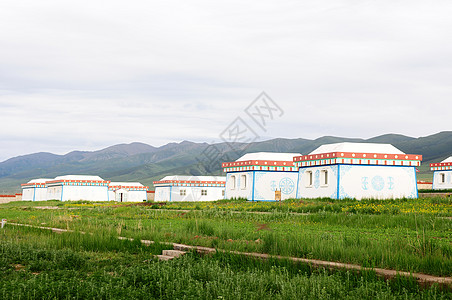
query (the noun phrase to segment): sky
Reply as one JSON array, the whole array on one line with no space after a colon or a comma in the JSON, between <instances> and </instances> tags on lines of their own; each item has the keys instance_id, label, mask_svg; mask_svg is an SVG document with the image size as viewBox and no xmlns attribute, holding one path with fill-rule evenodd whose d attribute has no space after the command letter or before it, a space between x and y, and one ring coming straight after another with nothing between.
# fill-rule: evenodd
<instances>
[{"instance_id":1,"label":"sky","mask_svg":"<svg viewBox=\"0 0 452 300\"><path fill-rule=\"evenodd\" d=\"M366 138L392 133L418 137L452 129L450 116L452 97L452 6L451 0L419 1L380 0L254 1L174 1L116 1L77 0L59 1L2 0L0 4L0 109L2 113L0 131L0 162L14 156L38 152L66 153L73 150L96 150L119 143L141 142L156 146L187 140L197 142L221 142L238 119L259 140L274 138L317 138L325 135ZM260 107L260 116L246 113ZM258 98L264 91L268 98Z\"/></svg>"}]
</instances>

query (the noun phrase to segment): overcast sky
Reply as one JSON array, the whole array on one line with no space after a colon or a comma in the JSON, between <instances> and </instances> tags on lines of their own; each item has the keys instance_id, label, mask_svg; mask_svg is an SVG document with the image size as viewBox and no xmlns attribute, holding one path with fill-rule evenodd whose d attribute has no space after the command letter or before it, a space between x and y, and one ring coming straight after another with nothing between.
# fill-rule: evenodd
<instances>
[{"instance_id":1,"label":"overcast sky","mask_svg":"<svg viewBox=\"0 0 452 300\"><path fill-rule=\"evenodd\" d=\"M138 141L156 146L186 140L201 142L221 141L219 135L239 116L262 139L278 137L295 138L315 138L326 135L367 138L387 133L397 133L415 137L451 130L452 82L452 2L448 0L424 1L407 0L349 1L327 0L305 1L172 1L95 1L1 0L0 5L0 106L1 112L0 143L0 161L13 156L42 151L61 154L74 150L95 150L115 144ZM266 92L282 110L266 123L264 129L255 124L244 111L262 91Z\"/></svg>"}]
</instances>

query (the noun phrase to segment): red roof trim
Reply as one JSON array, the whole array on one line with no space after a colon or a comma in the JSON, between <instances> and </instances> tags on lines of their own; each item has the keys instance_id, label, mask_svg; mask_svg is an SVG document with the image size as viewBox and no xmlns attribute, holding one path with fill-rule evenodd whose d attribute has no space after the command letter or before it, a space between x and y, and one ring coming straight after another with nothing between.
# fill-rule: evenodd
<instances>
[{"instance_id":1,"label":"red roof trim","mask_svg":"<svg viewBox=\"0 0 452 300\"><path fill-rule=\"evenodd\" d=\"M225 184L225 181L192 181L174 180L166 180L164 181L155 181L152 183L157 184L174 183L180 183L197 184Z\"/></svg>"},{"instance_id":2,"label":"red roof trim","mask_svg":"<svg viewBox=\"0 0 452 300\"><path fill-rule=\"evenodd\" d=\"M328 153L316 154L310 155L306 155L294 157L294 162L307 161L316 160L341 158L354 159L365 159L394 160L413 160L422 161L422 155L410 154L392 154L370 153L365 153L343 152L332 152Z\"/></svg>"},{"instance_id":3,"label":"red roof trim","mask_svg":"<svg viewBox=\"0 0 452 300\"><path fill-rule=\"evenodd\" d=\"M46 184L51 183L106 183L108 184L112 181L98 180L54 180L50 181L47 181Z\"/></svg>"},{"instance_id":4,"label":"red roof trim","mask_svg":"<svg viewBox=\"0 0 452 300\"><path fill-rule=\"evenodd\" d=\"M448 166L452 166L452 162L448 162L444 163L432 163L431 162L430 167L437 167Z\"/></svg>"},{"instance_id":5,"label":"red roof trim","mask_svg":"<svg viewBox=\"0 0 452 300\"><path fill-rule=\"evenodd\" d=\"M146 190L150 187L146 186L123 186L120 185L116 186L109 186L109 188L116 188L120 189L124 188L129 189L139 189L141 190L146 189Z\"/></svg>"}]
</instances>

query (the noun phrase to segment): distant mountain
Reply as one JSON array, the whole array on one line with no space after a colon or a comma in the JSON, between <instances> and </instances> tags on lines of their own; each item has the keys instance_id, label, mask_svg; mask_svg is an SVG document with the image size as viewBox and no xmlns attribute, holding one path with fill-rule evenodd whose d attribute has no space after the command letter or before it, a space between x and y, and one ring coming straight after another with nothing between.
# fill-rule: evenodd
<instances>
[{"instance_id":1,"label":"distant mountain","mask_svg":"<svg viewBox=\"0 0 452 300\"><path fill-rule=\"evenodd\" d=\"M97 151L74 151L64 155L57 155L49 153L38 153L15 157L0 163L0 193L11 193L20 191L20 184L39 177L53 178L59 175L75 174L98 175L108 180L117 181L139 181L144 184L151 186L153 181L172 174L191 175L218 175L222 172L220 163L209 164L206 153L211 148L221 153L230 160L234 160L244 153L263 151L274 152L290 152L306 154L323 144L342 142L390 143L406 153L413 154L422 154L424 159L417 177L423 179L431 179L432 174L429 170L429 163L439 161L452 155L452 130L420 138L414 138L396 134L388 134L368 139L360 139L326 136L314 140L304 139L286 139L280 138L248 144L233 144L219 143L212 146L206 143L195 143L187 141L179 143L172 143L159 147L155 147L141 143L122 144L116 145Z\"/></svg>"}]
</instances>

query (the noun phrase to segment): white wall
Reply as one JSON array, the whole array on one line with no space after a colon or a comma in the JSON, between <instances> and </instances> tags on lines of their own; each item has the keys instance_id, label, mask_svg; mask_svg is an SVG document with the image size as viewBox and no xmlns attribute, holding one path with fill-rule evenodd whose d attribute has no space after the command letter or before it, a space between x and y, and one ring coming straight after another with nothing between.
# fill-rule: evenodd
<instances>
[{"instance_id":1,"label":"white wall","mask_svg":"<svg viewBox=\"0 0 452 300\"><path fill-rule=\"evenodd\" d=\"M147 200L147 194L145 190L143 191L128 191L127 193L127 197L126 201L129 202L142 202Z\"/></svg>"},{"instance_id":2,"label":"white wall","mask_svg":"<svg viewBox=\"0 0 452 300\"><path fill-rule=\"evenodd\" d=\"M238 198L244 198L252 201L252 191L253 177L254 175L252 171L246 171L244 172L235 172L227 173L226 177L225 194L224 199Z\"/></svg>"},{"instance_id":3,"label":"white wall","mask_svg":"<svg viewBox=\"0 0 452 300\"><path fill-rule=\"evenodd\" d=\"M34 192L35 188L33 187L29 188L24 188L22 194L22 200L25 201L33 201L34 197Z\"/></svg>"},{"instance_id":4,"label":"white wall","mask_svg":"<svg viewBox=\"0 0 452 300\"><path fill-rule=\"evenodd\" d=\"M162 187L155 187L155 202L166 201L176 202L179 201L214 201L223 199L223 193L224 187L189 187L173 186L171 187L167 186ZM202 195L202 190L207 190L207 195ZM185 190L185 195L181 195L181 190Z\"/></svg>"},{"instance_id":5,"label":"white wall","mask_svg":"<svg viewBox=\"0 0 452 300\"><path fill-rule=\"evenodd\" d=\"M441 171L434 171L433 176L433 189L452 189L452 170L445 170ZM443 177L444 178L444 182L442 182Z\"/></svg>"},{"instance_id":6,"label":"white wall","mask_svg":"<svg viewBox=\"0 0 452 300\"><path fill-rule=\"evenodd\" d=\"M322 183L321 181L317 183L317 176L314 174L314 187L308 188L306 186L306 182L301 179L298 196L309 198L324 197L339 198L337 199L352 198L361 199L365 198L382 199L413 198L417 198L417 187L415 167L387 166L347 165L336 165L337 169L334 169L334 166L330 166L329 173L331 176L327 187L321 187ZM316 174L326 168L324 166L310 168L300 168L300 178L308 178L304 176L310 169ZM334 181L334 177L339 178Z\"/></svg>"},{"instance_id":7,"label":"white wall","mask_svg":"<svg viewBox=\"0 0 452 300\"><path fill-rule=\"evenodd\" d=\"M337 175L338 165L331 165L329 166L310 167L304 168L300 168L299 172L298 181L298 189L297 198L337 198L338 189L337 188ZM327 183L325 185L324 176L327 176ZM312 176L312 182L311 179L311 174ZM325 174L324 172L328 172Z\"/></svg>"},{"instance_id":8,"label":"white wall","mask_svg":"<svg viewBox=\"0 0 452 300\"><path fill-rule=\"evenodd\" d=\"M296 193L298 172L266 171L249 171L245 172L231 172L227 174L225 199L236 198L245 198L249 200L262 201L270 201L275 200L275 190L281 190L281 196L282 200L296 197ZM233 182L234 175L235 176L235 188ZM244 178L246 182L246 185L243 184Z\"/></svg>"},{"instance_id":9,"label":"white wall","mask_svg":"<svg viewBox=\"0 0 452 300\"><path fill-rule=\"evenodd\" d=\"M47 200L61 200L61 194L62 186L60 185L58 186L51 186L47 188Z\"/></svg>"},{"instance_id":10,"label":"white wall","mask_svg":"<svg viewBox=\"0 0 452 300\"><path fill-rule=\"evenodd\" d=\"M63 201L92 200L90 201L108 201L108 186L63 186L62 193L62 198L60 193L60 199Z\"/></svg>"},{"instance_id":11,"label":"white wall","mask_svg":"<svg viewBox=\"0 0 452 300\"><path fill-rule=\"evenodd\" d=\"M170 201L170 191L171 187L169 186L159 186L155 187L155 196L154 201L159 202L166 202Z\"/></svg>"}]
</instances>

